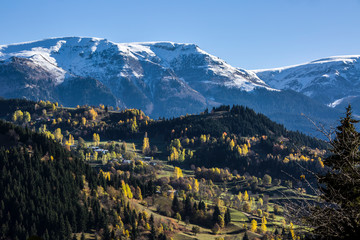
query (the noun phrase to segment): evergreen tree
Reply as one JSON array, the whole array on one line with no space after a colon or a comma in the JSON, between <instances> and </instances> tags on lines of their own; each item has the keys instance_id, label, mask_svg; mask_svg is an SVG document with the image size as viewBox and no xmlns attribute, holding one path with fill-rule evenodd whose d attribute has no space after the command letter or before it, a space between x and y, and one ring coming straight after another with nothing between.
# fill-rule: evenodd
<instances>
[{"instance_id":1,"label":"evergreen tree","mask_svg":"<svg viewBox=\"0 0 360 240\"><path fill-rule=\"evenodd\" d=\"M229 208L227 208L227 209L224 216L225 225L228 225L231 221L231 216Z\"/></svg>"},{"instance_id":2,"label":"evergreen tree","mask_svg":"<svg viewBox=\"0 0 360 240\"><path fill-rule=\"evenodd\" d=\"M245 230L245 233L242 239L243 240L249 240L249 238L247 232Z\"/></svg>"},{"instance_id":3,"label":"evergreen tree","mask_svg":"<svg viewBox=\"0 0 360 240\"><path fill-rule=\"evenodd\" d=\"M186 196L184 207L185 216L191 216L193 212L193 205L191 204L191 200L189 196Z\"/></svg>"},{"instance_id":4,"label":"evergreen tree","mask_svg":"<svg viewBox=\"0 0 360 240\"><path fill-rule=\"evenodd\" d=\"M103 237L104 240L110 240L111 238L110 233L110 231L107 225L104 230Z\"/></svg>"},{"instance_id":5,"label":"evergreen tree","mask_svg":"<svg viewBox=\"0 0 360 240\"><path fill-rule=\"evenodd\" d=\"M360 239L360 170L359 166L360 162L360 154L359 150L360 142L360 135L356 130L354 124L359 122L352 117L351 105L346 108L346 116L340 120L341 124L337 127L335 139L330 142L332 155L325 159L324 163L330 170L324 175L319 177L320 189L322 194L321 197L324 201L323 205L313 207L307 219L310 224L314 227L314 233L318 236L330 239Z\"/></svg>"},{"instance_id":6,"label":"evergreen tree","mask_svg":"<svg viewBox=\"0 0 360 240\"><path fill-rule=\"evenodd\" d=\"M175 214L179 212L180 212L180 203L179 203L177 195L175 193L175 195L172 202L172 207L171 207L174 213Z\"/></svg>"},{"instance_id":7,"label":"evergreen tree","mask_svg":"<svg viewBox=\"0 0 360 240\"><path fill-rule=\"evenodd\" d=\"M156 232L154 224L154 222L150 222L151 226L150 234L149 239L151 240L155 240L156 238Z\"/></svg>"},{"instance_id":8,"label":"evergreen tree","mask_svg":"<svg viewBox=\"0 0 360 240\"><path fill-rule=\"evenodd\" d=\"M218 223L219 219L219 216L221 216L221 213L219 208L217 204L214 209L213 215L212 219L213 223Z\"/></svg>"},{"instance_id":9,"label":"evergreen tree","mask_svg":"<svg viewBox=\"0 0 360 240\"><path fill-rule=\"evenodd\" d=\"M200 228L197 226L193 226L191 231L193 232L195 236L200 232Z\"/></svg>"}]
</instances>

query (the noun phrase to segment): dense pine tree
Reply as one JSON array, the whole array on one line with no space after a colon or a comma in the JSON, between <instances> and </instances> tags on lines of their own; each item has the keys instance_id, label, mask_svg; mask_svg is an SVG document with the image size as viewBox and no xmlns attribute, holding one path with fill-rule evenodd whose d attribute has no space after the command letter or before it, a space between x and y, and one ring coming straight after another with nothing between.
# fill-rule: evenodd
<instances>
[{"instance_id":1,"label":"dense pine tree","mask_svg":"<svg viewBox=\"0 0 360 240\"><path fill-rule=\"evenodd\" d=\"M174 213L175 214L179 212L180 210L180 203L179 203L177 195L175 193L175 195L172 202L172 209Z\"/></svg>"},{"instance_id":2,"label":"dense pine tree","mask_svg":"<svg viewBox=\"0 0 360 240\"><path fill-rule=\"evenodd\" d=\"M225 225L228 225L231 221L231 216L229 208L227 208L227 209L224 216Z\"/></svg>"},{"instance_id":3,"label":"dense pine tree","mask_svg":"<svg viewBox=\"0 0 360 240\"><path fill-rule=\"evenodd\" d=\"M341 119L341 124L337 128L335 140L331 141L331 149L332 155L327 158L323 163L330 168L327 174L319 177L321 193L321 197L324 201L323 205L312 209L311 214L308 218L308 220L314 228L314 232L319 238L332 239L360 239L360 170L359 166L360 162L360 154L359 150L360 142L360 134L357 132L354 124L359 122L352 117L351 105L346 110L346 116Z\"/></svg>"},{"instance_id":4,"label":"dense pine tree","mask_svg":"<svg viewBox=\"0 0 360 240\"><path fill-rule=\"evenodd\" d=\"M217 223L218 223L219 219L219 216L221 216L221 213L219 208L217 204L214 209L213 215L212 219L214 224Z\"/></svg>"}]
</instances>

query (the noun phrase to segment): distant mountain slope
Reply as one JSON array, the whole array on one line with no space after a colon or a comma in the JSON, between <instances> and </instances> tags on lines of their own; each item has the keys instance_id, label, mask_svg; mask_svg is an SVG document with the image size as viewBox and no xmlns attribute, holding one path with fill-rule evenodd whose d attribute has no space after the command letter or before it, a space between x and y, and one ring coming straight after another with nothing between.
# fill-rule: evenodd
<instances>
[{"instance_id":1,"label":"distant mountain slope","mask_svg":"<svg viewBox=\"0 0 360 240\"><path fill-rule=\"evenodd\" d=\"M337 111L318 103L306 96L285 91L280 91L275 87L271 87L258 77L255 72L234 68L222 60L202 50L194 44L183 44L168 42L130 43L114 43L105 39L73 37L55 38L32 42L8 45L0 45L0 82L3 86L0 90L0 96L7 98L24 98L36 100L47 100L56 101L66 106L73 106L87 104L95 105L100 104L131 108L139 108L152 117L170 117L182 115L189 113L198 113L209 107L217 106L223 104L239 104L248 106L271 117L274 121L279 121L289 128L308 132L312 132L311 126L300 114L305 113L316 120L320 120L328 123L337 118Z\"/></svg>"},{"instance_id":2,"label":"distant mountain slope","mask_svg":"<svg viewBox=\"0 0 360 240\"><path fill-rule=\"evenodd\" d=\"M351 56L345 56L331 57L317 60L307 63L288 67L264 70L254 70L253 73L257 74L258 77L274 88L281 89L290 89L304 94L322 103L335 108L337 107L343 109L344 105L348 103L353 103L355 112L359 113L360 105L359 103L360 99L360 55L355 55Z\"/></svg>"}]
</instances>

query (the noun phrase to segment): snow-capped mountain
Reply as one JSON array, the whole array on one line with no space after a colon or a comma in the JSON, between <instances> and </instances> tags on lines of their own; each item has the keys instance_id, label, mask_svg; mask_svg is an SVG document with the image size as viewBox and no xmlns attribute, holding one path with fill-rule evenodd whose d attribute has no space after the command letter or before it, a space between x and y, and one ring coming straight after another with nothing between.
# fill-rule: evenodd
<instances>
[{"instance_id":1,"label":"snow-capped mountain","mask_svg":"<svg viewBox=\"0 0 360 240\"><path fill-rule=\"evenodd\" d=\"M307 63L298 65L280 68L264 70L255 70L253 71L259 78L263 80L269 85L274 88L281 89L290 89L304 94L322 103L334 108L344 109L343 108L345 104L352 103L355 111L359 112L360 108L360 55L354 55L350 56L340 56L321 59Z\"/></svg>"},{"instance_id":2,"label":"snow-capped mountain","mask_svg":"<svg viewBox=\"0 0 360 240\"><path fill-rule=\"evenodd\" d=\"M145 113L155 117L164 116L169 117L189 113L197 113L202 111L206 108L222 104L239 104L246 105L269 116L274 120L284 123L288 128L305 130L308 126L304 119L300 119L300 114L304 113L318 119L333 119L333 110L303 95L289 91L279 91L278 88L282 88L271 81L267 84L260 78L265 76L265 72L255 72L233 67L222 60L204 51L194 44L182 44L170 42L124 43L115 43L105 39L76 37L66 37L64 38L54 38L31 42L7 45L0 45L0 96L7 98L27 98L37 100L42 99L56 101L66 106L73 106L86 104L93 105L103 104L107 105L142 109Z\"/></svg>"},{"instance_id":3,"label":"snow-capped mountain","mask_svg":"<svg viewBox=\"0 0 360 240\"><path fill-rule=\"evenodd\" d=\"M31 62L33 68L41 68L45 72L53 87L72 84L73 79L79 77L96 79L110 91L118 101L115 105L125 105L129 107L142 107L146 113L161 115L156 109L155 104L169 98L179 98L191 105L195 105L198 111L204 109L208 102L201 93L211 94L211 88L218 86L223 86L227 88L234 88L245 91L250 91L257 87L272 90L254 74L234 68L220 59L205 52L193 44L180 44L169 42L137 43L124 44L114 43L104 39L92 38L69 37L65 38L56 38L33 42L16 44L4 46L0 46L0 58L3 62L2 65L10 65L19 59L26 61L28 66ZM36 88L34 84L24 84L23 90ZM0 94L8 97L8 89L4 87ZM35 98L42 98L41 94ZM182 112L175 111L174 114Z\"/></svg>"}]
</instances>

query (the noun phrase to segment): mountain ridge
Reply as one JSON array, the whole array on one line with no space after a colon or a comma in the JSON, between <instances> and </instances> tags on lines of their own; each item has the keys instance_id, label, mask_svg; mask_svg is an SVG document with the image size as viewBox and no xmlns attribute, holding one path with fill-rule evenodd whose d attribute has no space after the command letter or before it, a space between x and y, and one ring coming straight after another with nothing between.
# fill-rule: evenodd
<instances>
[{"instance_id":1,"label":"mountain ridge","mask_svg":"<svg viewBox=\"0 0 360 240\"><path fill-rule=\"evenodd\" d=\"M170 64L180 55L192 54L194 52L198 52L205 55L210 58L209 61L214 61L237 73L237 69L231 66L224 61L200 49L197 45L188 43L160 42L117 43L106 40L108 39L94 38L70 37L64 37L62 38L53 38L36 41L14 44L0 46L0 58L5 59L13 56L29 58L42 63L43 59L50 64L57 68L63 69L66 73L71 74L73 71L75 75L82 76L82 72L63 62L63 59L56 56L58 54L69 45L70 48L82 48L79 55L89 55L90 58L93 53L98 51L102 52L112 50L117 54L128 53L129 57L144 59L150 59L153 63L161 65L164 68L170 68ZM254 79L253 83L259 87L268 87L259 79ZM231 86L240 87L247 87L241 85L241 81L235 78L236 82ZM140 74L135 71L130 72L136 77L141 77L141 72ZM126 76L126 71L122 71L118 73L124 77ZM44 59L34 58L40 55ZM92 51L83 52L88 48ZM65 54L71 54L71 52L65 52ZM211 70L216 71L219 69L212 69ZM171 54L167 53L171 50ZM228 87L232 84L228 83ZM66 76L62 76L64 79Z\"/></svg>"},{"instance_id":2,"label":"mountain ridge","mask_svg":"<svg viewBox=\"0 0 360 240\"><path fill-rule=\"evenodd\" d=\"M253 70L251 71L255 74L270 86L279 89L290 89L304 94L332 108L343 109L345 105L349 103L353 104L354 110L359 114L360 91L358 89L360 85L360 55L345 55L343 56L335 56L323 58L306 63L278 68Z\"/></svg>"},{"instance_id":3,"label":"mountain ridge","mask_svg":"<svg viewBox=\"0 0 360 240\"><path fill-rule=\"evenodd\" d=\"M338 114L336 110L324 105L317 104L315 99L305 95L292 93L285 89L280 89L271 86L253 71L233 67L223 60L204 51L194 44L183 44L171 42L127 43L115 43L102 38L62 37L0 46L0 82L3 86L0 95L6 98L25 98L35 100L52 100L70 106L89 104L94 105L102 104L124 108L139 108L152 117L169 117L202 112L205 108L209 108L223 104L242 104L271 117L271 119L286 125L289 129L310 132L312 127L300 114L304 113L316 120L328 123L337 118ZM320 117L319 112L325 113ZM14 82L17 86L14 91Z\"/></svg>"}]
</instances>

